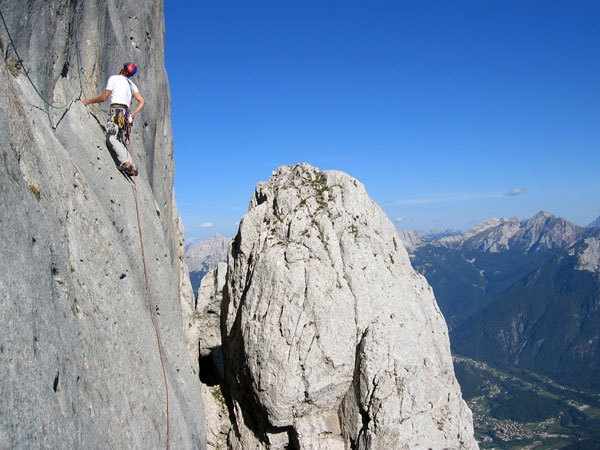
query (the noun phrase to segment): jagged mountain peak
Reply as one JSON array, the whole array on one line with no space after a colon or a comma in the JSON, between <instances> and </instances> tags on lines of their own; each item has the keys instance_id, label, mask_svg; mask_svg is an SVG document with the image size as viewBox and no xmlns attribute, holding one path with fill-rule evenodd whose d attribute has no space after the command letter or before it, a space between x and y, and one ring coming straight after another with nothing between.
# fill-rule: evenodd
<instances>
[{"instance_id":1,"label":"jagged mountain peak","mask_svg":"<svg viewBox=\"0 0 600 450\"><path fill-rule=\"evenodd\" d=\"M598 217L587 226L589 227L600 227L600 216Z\"/></svg>"},{"instance_id":2,"label":"jagged mountain peak","mask_svg":"<svg viewBox=\"0 0 600 450\"><path fill-rule=\"evenodd\" d=\"M539 249L566 248L572 245L586 235L587 230L572 223L564 219L542 211L531 218L522 222L521 231L518 236L519 242L516 244L528 251L535 251Z\"/></svg>"},{"instance_id":3,"label":"jagged mountain peak","mask_svg":"<svg viewBox=\"0 0 600 450\"><path fill-rule=\"evenodd\" d=\"M557 248L567 248L585 237L588 232L585 228L580 227L564 219L547 212L541 211L529 219L521 220L514 218L496 218L487 220L476 225L463 236L437 240L436 245L459 246L466 250L470 248L493 253L511 250L520 250L526 252L533 252Z\"/></svg>"},{"instance_id":4,"label":"jagged mountain peak","mask_svg":"<svg viewBox=\"0 0 600 450\"><path fill-rule=\"evenodd\" d=\"M575 254L578 258L578 264L576 268L579 270L586 270L592 272L600 272L600 232L595 235L592 235L584 239L583 243L579 246L575 246L570 249L570 254Z\"/></svg>"},{"instance_id":5,"label":"jagged mountain peak","mask_svg":"<svg viewBox=\"0 0 600 450\"><path fill-rule=\"evenodd\" d=\"M469 238L492 229L508 225L511 226L519 220L515 218L491 218L477 224L472 227L465 235L465 239Z\"/></svg>"},{"instance_id":6,"label":"jagged mountain peak","mask_svg":"<svg viewBox=\"0 0 600 450\"><path fill-rule=\"evenodd\" d=\"M217 266L218 263L226 261L227 249L230 239L218 234L214 236L191 245L186 252L186 262L190 271L207 271Z\"/></svg>"},{"instance_id":7,"label":"jagged mountain peak","mask_svg":"<svg viewBox=\"0 0 600 450\"><path fill-rule=\"evenodd\" d=\"M519 221L515 218L493 218L485 221L475 226L468 231L461 240L461 245L471 247L475 247L485 251L494 252L504 250L508 248L510 239L518 232L519 226Z\"/></svg>"},{"instance_id":8,"label":"jagged mountain peak","mask_svg":"<svg viewBox=\"0 0 600 450\"><path fill-rule=\"evenodd\" d=\"M569 222L562 218L556 216L548 212L540 211L530 218L522 220L523 228L532 229L545 229L552 228L558 226L568 226Z\"/></svg>"}]
</instances>

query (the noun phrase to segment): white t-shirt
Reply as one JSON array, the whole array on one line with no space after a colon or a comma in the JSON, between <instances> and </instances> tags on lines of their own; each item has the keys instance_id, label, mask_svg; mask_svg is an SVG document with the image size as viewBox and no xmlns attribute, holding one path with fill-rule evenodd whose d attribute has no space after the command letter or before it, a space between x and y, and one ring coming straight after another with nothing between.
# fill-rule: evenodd
<instances>
[{"instance_id":1,"label":"white t-shirt","mask_svg":"<svg viewBox=\"0 0 600 450\"><path fill-rule=\"evenodd\" d=\"M126 77L122 75L113 75L108 78L106 89L111 91L110 100L110 104L121 104L125 105L129 108L131 104L131 99L135 93L139 92L137 86Z\"/></svg>"}]
</instances>

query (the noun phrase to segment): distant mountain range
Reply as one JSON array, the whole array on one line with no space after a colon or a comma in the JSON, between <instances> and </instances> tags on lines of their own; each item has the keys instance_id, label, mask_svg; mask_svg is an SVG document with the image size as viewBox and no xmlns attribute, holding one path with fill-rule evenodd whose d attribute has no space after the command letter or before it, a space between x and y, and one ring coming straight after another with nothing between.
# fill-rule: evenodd
<instances>
[{"instance_id":1,"label":"distant mountain range","mask_svg":"<svg viewBox=\"0 0 600 450\"><path fill-rule=\"evenodd\" d=\"M219 262L225 262L227 259L227 252L230 239L224 237L218 234L213 237L191 245L186 251L185 256L186 261L190 274L190 279L195 294L196 294L201 281L205 274L212 269L217 267Z\"/></svg>"},{"instance_id":2,"label":"distant mountain range","mask_svg":"<svg viewBox=\"0 0 600 450\"><path fill-rule=\"evenodd\" d=\"M562 383L580 388L596 389L600 387L600 309L600 227L580 227L546 212L540 212L529 220L507 219L492 219L477 225L467 233L427 240L411 232L399 232L409 251L414 268L425 276L434 289L437 300L451 331L451 343L454 352L501 367L520 368L555 378Z\"/></svg>"}]
</instances>

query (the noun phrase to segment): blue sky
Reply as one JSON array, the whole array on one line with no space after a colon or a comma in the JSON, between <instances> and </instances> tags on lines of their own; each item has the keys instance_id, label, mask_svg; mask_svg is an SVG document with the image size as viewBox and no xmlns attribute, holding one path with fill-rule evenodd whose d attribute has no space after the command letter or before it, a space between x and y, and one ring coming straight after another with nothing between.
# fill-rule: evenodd
<instances>
[{"instance_id":1,"label":"blue sky","mask_svg":"<svg viewBox=\"0 0 600 450\"><path fill-rule=\"evenodd\" d=\"M189 242L219 234L232 237L258 182L267 180L278 166L306 162L322 169L341 170L358 179L397 227L418 230L454 228L464 230L492 216L528 218L543 210L585 226L600 214L600 1L507 0L435 1L278 0L208 1L181 2L165 0L166 40L166 65L170 83L176 167L175 194Z\"/></svg>"}]
</instances>

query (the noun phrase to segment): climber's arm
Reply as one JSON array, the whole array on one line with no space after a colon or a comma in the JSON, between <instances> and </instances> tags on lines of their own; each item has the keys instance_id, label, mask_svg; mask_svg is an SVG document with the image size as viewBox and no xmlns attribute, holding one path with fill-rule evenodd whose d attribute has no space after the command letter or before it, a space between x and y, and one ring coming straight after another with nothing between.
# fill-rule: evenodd
<instances>
[{"instance_id":1,"label":"climber's arm","mask_svg":"<svg viewBox=\"0 0 600 450\"><path fill-rule=\"evenodd\" d=\"M145 100L141 94L142 93L136 92L133 97L137 100L137 105L135 109L132 113L132 116L135 117L144 106L145 102Z\"/></svg>"},{"instance_id":2,"label":"climber's arm","mask_svg":"<svg viewBox=\"0 0 600 450\"><path fill-rule=\"evenodd\" d=\"M88 99L82 99L81 101L84 105L88 105L94 103L101 103L107 100L109 97L112 91L107 89L102 93L102 94L94 98Z\"/></svg>"}]
</instances>

